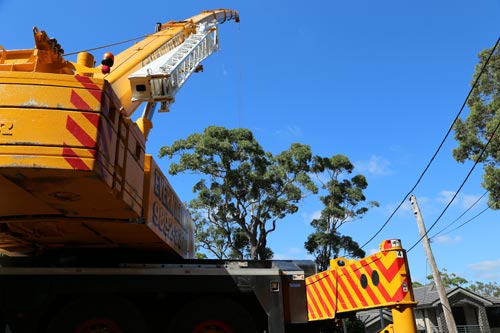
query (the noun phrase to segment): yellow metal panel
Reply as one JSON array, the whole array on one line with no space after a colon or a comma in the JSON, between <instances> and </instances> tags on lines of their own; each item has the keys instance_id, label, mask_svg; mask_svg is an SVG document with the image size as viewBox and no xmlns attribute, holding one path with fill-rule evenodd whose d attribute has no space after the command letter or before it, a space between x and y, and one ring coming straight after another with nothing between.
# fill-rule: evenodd
<instances>
[{"instance_id":1,"label":"yellow metal panel","mask_svg":"<svg viewBox=\"0 0 500 333\"><path fill-rule=\"evenodd\" d=\"M19 187L18 192L28 192L60 215L127 219L140 217L142 212L144 139L136 125L117 112L117 100L110 88L102 80L76 76L35 73L17 73L13 76L8 73L0 73L0 174ZM42 209L35 205L36 200L31 198L23 215L35 214ZM20 210L3 208L3 212L10 216ZM123 132L125 140L117 141L119 127ZM117 160L117 147L121 147L121 160Z\"/></svg>"},{"instance_id":2,"label":"yellow metal panel","mask_svg":"<svg viewBox=\"0 0 500 333\"><path fill-rule=\"evenodd\" d=\"M88 84L96 86L91 89L103 90L105 86L105 81L98 78L91 78L79 76L61 74L30 72L16 72L0 71L0 83L6 83L16 85L16 84L27 85L39 85L45 87L59 86L71 88L81 88Z\"/></svg>"},{"instance_id":3,"label":"yellow metal panel","mask_svg":"<svg viewBox=\"0 0 500 333\"><path fill-rule=\"evenodd\" d=\"M9 131L0 135L0 145L30 145L70 147L79 147L83 148L96 149L100 139L98 124L100 120L99 114L87 112L77 112L60 110L44 109L18 108L3 108L0 117L0 122L7 125ZM102 140L112 140L112 137L108 138L102 137Z\"/></svg>"},{"instance_id":4,"label":"yellow metal panel","mask_svg":"<svg viewBox=\"0 0 500 333\"><path fill-rule=\"evenodd\" d=\"M45 168L41 169L33 168L3 168L1 172L3 176L38 199L56 210L60 216L73 217L105 218L118 219L130 219L138 217L137 211L132 210L130 206L135 203L126 201L116 193L92 171L85 171ZM24 215L32 215L30 202L25 202L26 211ZM35 214L32 219L37 219Z\"/></svg>"},{"instance_id":5,"label":"yellow metal panel","mask_svg":"<svg viewBox=\"0 0 500 333\"><path fill-rule=\"evenodd\" d=\"M154 160L150 155L146 155L145 172L145 198L144 203L145 213L145 219L148 226L152 230L171 248L173 252L184 258L192 258L194 254L193 228L191 219L186 209L161 171Z\"/></svg>"},{"instance_id":6,"label":"yellow metal panel","mask_svg":"<svg viewBox=\"0 0 500 333\"><path fill-rule=\"evenodd\" d=\"M405 251L399 246L390 247L386 246L378 253L358 261L341 258L332 261L330 270L308 277L306 281L309 320L317 320L335 318L336 313L346 312L395 305L400 306L406 304L411 306L415 304L412 291L408 265Z\"/></svg>"},{"instance_id":7,"label":"yellow metal panel","mask_svg":"<svg viewBox=\"0 0 500 333\"><path fill-rule=\"evenodd\" d=\"M65 149L72 152L66 152L64 148L56 147L34 146L15 145L15 146L0 146L0 175L7 168L30 168L37 169L42 168L69 169L92 170L95 166L95 154L87 149L79 149L77 148Z\"/></svg>"},{"instance_id":8,"label":"yellow metal panel","mask_svg":"<svg viewBox=\"0 0 500 333\"><path fill-rule=\"evenodd\" d=\"M168 253L173 254L172 250L147 225L124 220L100 220L56 218L36 221L30 220L23 220L13 223L6 223L4 229L10 230L10 233L0 233L0 252L12 255L28 254L34 250L33 244L39 244L46 248L52 249L57 248L124 248ZM17 237L12 236L13 232Z\"/></svg>"},{"instance_id":9,"label":"yellow metal panel","mask_svg":"<svg viewBox=\"0 0 500 333\"><path fill-rule=\"evenodd\" d=\"M27 191L21 188L11 181L0 175L0 188L2 189L0 192L0 216L7 216L33 214L38 214L42 215L55 214L59 213L58 211L37 198ZM26 208L29 207L29 210Z\"/></svg>"}]
</instances>

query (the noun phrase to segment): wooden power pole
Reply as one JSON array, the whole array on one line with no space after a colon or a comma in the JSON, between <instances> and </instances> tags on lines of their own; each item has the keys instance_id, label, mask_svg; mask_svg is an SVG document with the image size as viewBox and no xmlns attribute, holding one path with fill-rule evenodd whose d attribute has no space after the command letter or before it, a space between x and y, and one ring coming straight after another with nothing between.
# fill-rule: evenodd
<instances>
[{"instance_id":1,"label":"wooden power pole","mask_svg":"<svg viewBox=\"0 0 500 333\"><path fill-rule=\"evenodd\" d=\"M441 278L431 249L429 240L427 236L427 233L420 210L415 196L411 195L410 200L414 213L416 217L417 222L419 231L422 238L423 247L424 247L427 259L431 269L433 277L442 306L448 332L451 333L457 333L457 330L451 307L444 288L442 284Z\"/></svg>"}]
</instances>

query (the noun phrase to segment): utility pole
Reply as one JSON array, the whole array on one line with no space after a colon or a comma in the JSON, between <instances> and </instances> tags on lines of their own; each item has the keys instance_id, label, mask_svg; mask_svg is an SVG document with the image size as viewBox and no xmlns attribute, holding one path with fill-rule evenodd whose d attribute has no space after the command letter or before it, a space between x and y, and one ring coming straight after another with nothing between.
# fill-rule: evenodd
<instances>
[{"instance_id":1,"label":"utility pole","mask_svg":"<svg viewBox=\"0 0 500 333\"><path fill-rule=\"evenodd\" d=\"M457 330L451 307L444 288L442 284L441 278L431 249L429 240L427 236L427 233L419 207L415 196L411 195L410 200L414 213L416 217L419 231L422 238L422 242L424 247L427 259L430 266L439 297L443 308L443 311L447 327L449 333L457 333Z\"/></svg>"}]
</instances>

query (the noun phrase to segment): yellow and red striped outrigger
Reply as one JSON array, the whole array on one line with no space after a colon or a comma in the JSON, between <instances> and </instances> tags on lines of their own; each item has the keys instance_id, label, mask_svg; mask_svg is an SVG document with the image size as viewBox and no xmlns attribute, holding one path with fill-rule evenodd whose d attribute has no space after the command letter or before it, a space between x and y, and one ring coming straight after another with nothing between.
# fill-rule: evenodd
<instances>
[{"instance_id":1,"label":"yellow and red striped outrigger","mask_svg":"<svg viewBox=\"0 0 500 333\"><path fill-rule=\"evenodd\" d=\"M385 307L391 308L394 324L387 328L388 331L401 332L416 332L415 320L412 308L416 305L412 291L410 274L405 251L401 246L401 241L392 239L384 241L380 246L380 252L360 260L349 260L342 258L331 260L330 269L307 278L306 284L308 311L308 317L310 321L329 319L335 318L337 314L362 310Z\"/></svg>"}]
</instances>

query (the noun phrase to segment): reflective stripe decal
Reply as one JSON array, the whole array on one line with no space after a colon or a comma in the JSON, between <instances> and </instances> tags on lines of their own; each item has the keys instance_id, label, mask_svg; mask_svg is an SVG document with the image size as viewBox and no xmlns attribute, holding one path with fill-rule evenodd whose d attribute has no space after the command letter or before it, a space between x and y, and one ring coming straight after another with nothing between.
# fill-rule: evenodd
<instances>
[{"instance_id":1,"label":"reflective stripe decal","mask_svg":"<svg viewBox=\"0 0 500 333\"><path fill-rule=\"evenodd\" d=\"M390 305L414 302L411 288L406 287L410 285L409 272L407 265L405 255L401 256L402 251L394 251L383 251L359 261L347 261L344 266L335 267L331 270L319 273L306 278L306 291L309 320L317 320L335 317L336 312L345 312Z\"/></svg>"},{"instance_id":2,"label":"reflective stripe decal","mask_svg":"<svg viewBox=\"0 0 500 333\"><path fill-rule=\"evenodd\" d=\"M75 79L82 84L85 90L71 90L70 102L75 108L82 112L76 112L67 116L66 121L66 130L83 146L80 148L86 148L91 155L95 156L98 148L95 135L96 129L101 128L100 123L101 114L95 112L101 110L93 110L90 103L86 102L86 98L93 98L99 102L99 107L101 107L101 101L102 91L90 78L83 76L75 76ZM89 165L81 158L77 154L72 148L66 145L63 149L63 157L73 169L80 170L91 170L92 165ZM103 153L107 156L109 147L108 140L112 132L109 127L106 131L99 130L97 135L99 139L100 147L106 149ZM107 132L107 135L99 135L105 132ZM89 97L84 97L85 94Z\"/></svg>"}]
</instances>

